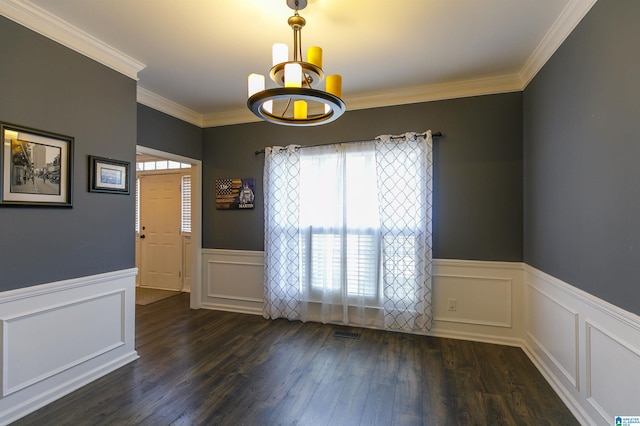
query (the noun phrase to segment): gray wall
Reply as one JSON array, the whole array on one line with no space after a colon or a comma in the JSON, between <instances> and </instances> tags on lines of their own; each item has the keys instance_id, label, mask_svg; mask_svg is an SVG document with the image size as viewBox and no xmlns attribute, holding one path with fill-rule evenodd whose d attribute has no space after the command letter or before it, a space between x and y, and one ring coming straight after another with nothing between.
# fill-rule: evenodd
<instances>
[{"instance_id":1,"label":"gray wall","mask_svg":"<svg viewBox=\"0 0 640 426\"><path fill-rule=\"evenodd\" d=\"M308 128L291 128L262 122L205 129L203 152L203 248L262 250L264 237L262 191L263 155L254 155L254 151L269 146L295 143L301 145L371 139L380 134L397 134L409 131L442 131L446 136L434 141L434 210L433 239L434 257L485 260L522 261L522 93L503 94L346 112L342 118L328 125ZM256 177L256 206L254 210L228 211L215 209L215 179Z\"/></svg>"},{"instance_id":2,"label":"gray wall","mask_svg":"<svg viewBox=\"0 0 640 426\"><path fill-rule=\"evenodd\" d=\"M73 208L0 207L0 291L134 267L134 196L88 193L87 158L88 154L134 162L136 138L136 82L81 55L0 16L0 94L0 121L75 137L73 161Z\"/></svg>"},{"instance_id":3,"label":"gray wall","mask_svg":"<svg viewBox=\"0 0 640 426\"><path fill-rule=\"evenodd\" d=\"M202 146L203 130L199 127L163 113L141 104L137 104L137 144L145 147L200 160L202 159Z\"/></svg>"},{"instance_id":4,"label":"gray wall","mask_svg":"<svg viewBox=\"0 0 640 426\"><path fill-rule=\"evenodd\" d=\"M629 311L640 314L640 168L638 164L640 157L640 56L637 51L640 41L640 2L627 0L599 0L524 92L524 171L525 235L524 262Z\"/></svg>"}]
</instances>

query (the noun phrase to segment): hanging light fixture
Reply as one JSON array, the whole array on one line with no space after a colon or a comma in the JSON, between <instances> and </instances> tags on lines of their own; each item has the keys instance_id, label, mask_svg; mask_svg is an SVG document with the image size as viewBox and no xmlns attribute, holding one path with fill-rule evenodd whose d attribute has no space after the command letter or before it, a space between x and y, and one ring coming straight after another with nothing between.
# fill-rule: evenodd
<instances>
[{"instance_id":1,"label":"hanging light fixture","mask_svg":"<svg viewBox=\"0 0 640 426\"><path fill-rule=\"evenodd\" d=\"M298 13L307 6L307 0L286 0L287 5L296 12L287 21L292 29L294 38L293 51L293 61L289 61L288 45L280 43L274 44L272 52L273 64L269 76L280 87L265 89L265 76L257 74L249 74L247 107L259 118L272 123L291 126L313 126L333 122L345 112L345 105L341 98L342 80L341 75L328 75L326 78L325 91L316 88L325 78L322 68L322 48L315 46L308 48L306 61L302 61L301 31L307 21Z\"/></svg>"}]
</instances>

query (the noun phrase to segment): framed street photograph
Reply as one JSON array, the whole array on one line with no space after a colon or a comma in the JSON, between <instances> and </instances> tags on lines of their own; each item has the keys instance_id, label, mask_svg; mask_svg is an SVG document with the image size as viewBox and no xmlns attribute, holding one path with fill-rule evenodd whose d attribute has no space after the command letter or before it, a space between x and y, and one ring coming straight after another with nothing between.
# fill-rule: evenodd
<instances>
[{"instance_id":1,"label":"framed street photograph","mask_svg":"<svg viewBox=\"0 0 640 426\"><path fill-rule=\"evenodd\" d=\"M74 138L19 126L3 123L0 126L2 145L0 152L0 179L1 183L0 206L35 206L72 207L72 170L73 146Z\"/></svg>"},{"instance_id":2,"label":"framed street photograph","mask_svg":"<svg viewBox=\"0 0 640 426\"><path fill-rule=\"evenodd\" d=\"M129 184L130 162L116 160L93 156L89 156L89 192L96 192L126 194L130 194Z\"/></svg>"}]
</instances>

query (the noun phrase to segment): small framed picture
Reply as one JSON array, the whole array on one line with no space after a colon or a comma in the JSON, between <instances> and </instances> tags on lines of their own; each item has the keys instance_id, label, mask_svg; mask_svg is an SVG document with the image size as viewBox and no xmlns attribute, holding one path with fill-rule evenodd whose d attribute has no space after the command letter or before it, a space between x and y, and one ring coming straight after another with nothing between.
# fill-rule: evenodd
<instances>
[{"instance_id":1,"label":"small framed picture","mask_svg":"<svg viewBox=\"0 0 640 426\"><path fill-rule=\"evenodd\" d=\"M12 205L19 206L72 207L72 166L74 138L10 124L2 123L0 129L2 144L0 151L0 206Z\"/></svg>"},{"instance_id":2,"label":"small framed picture","mask_svg":"<svg viewBox=\"0 0 640 426\"><path fill-rule=\"evenodd\" d=\"M130 163L128 162L93 156L89 156L89 192L97 192L123 194L130 194L129 183Z\"/></svg>"}]
</instances>

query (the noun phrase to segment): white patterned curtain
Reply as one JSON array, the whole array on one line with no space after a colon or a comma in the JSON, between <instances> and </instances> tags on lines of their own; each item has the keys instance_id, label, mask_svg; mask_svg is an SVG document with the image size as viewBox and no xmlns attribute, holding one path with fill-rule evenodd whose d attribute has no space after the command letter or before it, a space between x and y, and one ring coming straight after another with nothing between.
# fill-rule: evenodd
<instances>
[{"instance_id":1,"label":"white patterned curtain","mask_svg":"<svg viewBox=\"0 0 640 426\"><path fill-rule=\"evenodd\" d=\"M383 306L385 328L410 331L415 330L429 330L432 325L431 305L432 287L431 273L432 255L431 245L432 235L432 144L431 131L424 134L408 133L400 137L382 136L377 138L376 153L379 189L378 195L381 221Z\"/></svg>"},{"instance_id":2,"label":"white patterned curtain","mask_svg":"<svg viewBox=\"0 0 640 426\"><path fill-rule=\"evenodd\" d=\"M384 136L372 141L300 148L296 146L267 148L265 152L264 186L265 190L265 294L264 317L269 318L284 318L380 327L409 331L427 331L431 325L431 135L427 134L408 134L397 137Z\"/></svg>"},{"instance_id":3,"label":"white patterned curtain","mask_svg":"<svg viewBox=\"0 0 640 426\"><path fill-rule=\"evenodd\" d=\"M265 243L265 265L264 272L265 278L263 314L265 318L275 318L302 319L300 309L301 295L299 238L300 156L298 146L291 145L287 147L269 147L265 149L265 161L263 181L264 189Z\"/></svg>"}]
</instances>

